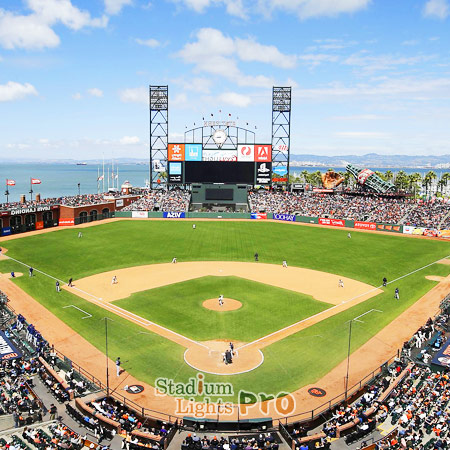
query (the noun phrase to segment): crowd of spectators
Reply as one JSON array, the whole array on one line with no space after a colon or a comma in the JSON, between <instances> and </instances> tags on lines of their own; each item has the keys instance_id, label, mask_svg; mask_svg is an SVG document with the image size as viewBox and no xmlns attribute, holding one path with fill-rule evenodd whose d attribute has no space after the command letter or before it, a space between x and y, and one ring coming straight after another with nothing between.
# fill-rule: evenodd
<instances>
[{"instance_id":1,"label":"crowd of spectators","mask_svg":"<svg viewBox=\"0 0 450 450\"><path fill-rule=\"evenodd\" d=\"M181 446L181 450L256 450L260 449L271 450L278 450L279 446L274 437L271 433L260 434L255 436L229 437L221 436L219 439L217 436L209 437L205 436L202 438L194 433L195 434L188 434Z\"/></svg>"},{"instance_id":2,"label":"crowd of spectators","mask_svg":"<svg viewBox=\"0 0 450 450\"><path fill-rule=\"evenodd\" d=\"M286 214L297 214L316 217L331 217L337 219L341 219L410 225L428 228L437 228L441 222L450 212L450 203L434 201L424 202L409 198L397 198L368 195L355 196L340 194L302 193L281 192L262 190L257 191L250 191L248 198L251 212L260 212ZM450 227L450 218L446 222Z\"/></svg>"},{"instance_id":3,"label":"crowd of spectators","mask_svg":"<svg viewBox=\"0 0 450 450\"><path fill-rule=\"evenodd\" d=\"M190 191L178 189L168 191L162 190L156 190L148 191L148 193L133 203L122 209L122 211L153 211L176 212L188 211L191 195Z\"/></svg>"}]
</instances>

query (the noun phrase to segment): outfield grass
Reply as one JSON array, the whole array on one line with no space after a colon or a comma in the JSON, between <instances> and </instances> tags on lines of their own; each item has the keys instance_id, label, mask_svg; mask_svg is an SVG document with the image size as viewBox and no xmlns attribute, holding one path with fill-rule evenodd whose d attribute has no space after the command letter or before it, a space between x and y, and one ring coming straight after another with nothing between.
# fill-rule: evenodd
<instances>
[{"instance_id":1,"label":"outfield grass","mask_svg":"<svg viewBox=\"0 0 450 450\"><path fill-rule=\"evenodd\" d=\"M252 261L254 252L259 252L261 262L278 264L285 258L290 265L325 271L356 279L374 285L379 285L384 275L391 280L447 256L450 252L450 247L446 242L367 233L353 231L351 240L347 238L347 231L285 224L253 222L197 222L197 230L192 230L192 221L123 221L91 227L84 230L82 239L77 238L78 229L70 229L8 241L3 246L9 249L9 255L61 279L78 278L118 268L170 261L175 255L179 261L218 260ZM265 363L256 371L232 377L206 376L211 381L232 381L236 391L242 389L270 393L294 390L321 377L346 357L348 338L348 320L372 308L381 309L383 313L365 315L364 324L354 323L352 349L358 348L437 283L424 279L426 275L449 275L450 266L435 264L388 286L383 293L346 311L299 332L264 349ZM68 292L55 293L54 280L35 272L36 276L16 278L15 282L99 349L104 351L104 328L101 320L106 316L114 318L109 330L110 355L130 361L124 367L139 379L151 383L160 375L184 382L196 373L182 361L184 349L178 345L151 333L142 334L142 328L116 316ZM0 272L27 271L19 264L7 260L0 262ZM73 304L93 315L92 319L80 320L80 313L72 308L62 309L67 304ZM400 290L401 301L393 300L393 291L397 285ZM202 327L207 328L209 324L202 319Z\"/></svg>"},{"instance_id":2,"label":"outfield grass","mask_svg":"<svg viewBox=\"0 0 450 450\"><path fill-rule=\"evenodd\" d=\"M331 307L331 304L318 301L307 295L236 277L222 277L208 276L136 293L127 298L112 302L119 306L140 316L198 341L221 339L229 339L245 342L250 342ZM209 310L201 306L204 300L216 298L220 295L240 301L243 306L237 310L224 312Z\"/></svg>"}]
</instances>

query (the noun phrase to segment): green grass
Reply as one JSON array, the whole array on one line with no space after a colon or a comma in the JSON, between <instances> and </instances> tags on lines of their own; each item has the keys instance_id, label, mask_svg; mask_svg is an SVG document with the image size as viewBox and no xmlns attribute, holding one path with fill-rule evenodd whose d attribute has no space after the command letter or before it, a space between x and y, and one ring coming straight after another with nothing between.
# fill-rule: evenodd
<instances>
[{"instance_id":1,"label":"green grass","mask_svg":"<svg viewBox=\"0 0 450 450\"><path fill-rule=\"evenodd\" d=\"M279 264L285 258L290 265L315 269L350 277L374 285L380 285L383 275L392 280L449 255L450 247L446 242L367 233L354 231L351 240L347 238L347 231L285 224L254 222L197 222L197 230L192 230L192 221L122 221L84 229L82 239L77 239L77 229L70 229L22 238L4 243L9 255L61 279L78 278L118 268L154 263L169 262L176 255L179 261L220 260L253 261L253 254L258 251L261 262ZM328 372L346 357L348 338L348 320L373 308L380 309L384 312L365 315L364 324L354 323L352 342L352 350L358 348L429 290L437 283L424 279L426 275L449 275L450 266L435 264L388 286L384 293L297 333L264 349L265 362L258 370L245 374L231 377L207 376L208 381L231 381L237 393L241 389L270 393L294 390L319 378ZM119 355L126 361L125 368L139 379L151 383L159 376L171 377L176 381L185 381L196 373L183 362L183 348L152 333L142 333L142 328L116 316L68 292L55 293L54 280L37 273L34 278L22 277L15 280L17 284L99 349L104 352L104 325L101 319L106 316L113 318L109 328L110 355L114 358ZM8 260L0 262L0 272L27 272L20 264ZM73 304L93 315L92 319L80 320L81 313L72 308L62 309L67 304ZM271 307L274 328L278 328L283 318ZM196 325L209 333L210 323L203 317ZM165 298L161 298L159 303L154 305L158 316L163 314ZM393 300L393 291L397 285L400 290L400 301ZM248 317L247 327L251 327L254 317ZM204 333L191 327L191 332ZM218 295L210 291L209 298Z\"/></svg>"},{"instance_id":2,"label":"green grass","mask_svg":"<svg viewBox=\"0 0 450 450\"><path fill-rule=\"evenodd\" d=\"M307 295L236 277L220 277L208 276L136 293L125 299L114 301L118 306L195 340L202 341L218 339L229 339L245 342L249 342L331 307L332 305L318 301ZM226 312L208 310L202 307L203 300L218 298L219 294L240 301L243 305L240 309Z\"/></svg>"}]
</instances>

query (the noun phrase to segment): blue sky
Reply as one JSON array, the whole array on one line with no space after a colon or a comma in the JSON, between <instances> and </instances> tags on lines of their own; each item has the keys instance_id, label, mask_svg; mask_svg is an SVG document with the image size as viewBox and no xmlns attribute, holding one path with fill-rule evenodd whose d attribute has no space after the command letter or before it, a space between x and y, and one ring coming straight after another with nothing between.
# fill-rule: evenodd
<instances>
[{"instance_id":1,"label":"blue sky","mask_svg":"<svg viewBox=\"0 0 450 450\"><path fill-rule=\"evenodd\" d=\"M0 0L0 159L88 159L102 157L148 157L148 84L169 84L169 128L171 142L182 140L183 131L213 113L215 118L232 116L242 126L256 127L258 141L271 141L271 89L273 85L293 86L291 152L327 155L378 153L383 154L450 154L450 0L8 0Z\"/></svg>"}]
</instances>

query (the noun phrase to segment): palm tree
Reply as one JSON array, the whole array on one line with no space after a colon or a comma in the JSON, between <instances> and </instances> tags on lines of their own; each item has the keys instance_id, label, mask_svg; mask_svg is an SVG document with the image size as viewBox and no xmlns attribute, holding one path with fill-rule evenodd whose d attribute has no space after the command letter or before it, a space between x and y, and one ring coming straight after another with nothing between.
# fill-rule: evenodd
<instances>
[{"instance_id":1,"label":"palm tree","mask_svg":"<svg viewBox=\"0 0 450 450\"><path fill-rule=\"evenodd\" d=\"M413 173L408 176L409 180L409 189L414 191L414 196L416 196L416 190L418 187L418 182L419 184L422 180L422 177L420 173L417 172Z\"/></svg>"},{"instance_id":2,"label":"palm tree","mask_svg":"<svg viewBox=\"0 0 450 450\"><path fill-rule=\"evenodd\" d=\"M424 175L423 183L425 186L426 190L426 194L427 196L429 195L428 188L431 187L433 180L435 180L437 177L436 173L432 171L428 171L430 172L427 172L425 176Z\"/></svg>"},{"instance_id":3,"label":"palm tree","mask_svg":"<svg viewBox=\"0 0 450 450\"><path fill-rule=\"evenodd\" d=\"M381 179L385 181L386 181L385 175L382 172L378 171L373 172Z\"/></svg>"},{"instance_id":4,"label":"palm tree","mask_svg":"<svg viewBox=\"0 0 450 450\"><path fill-rule=\"evenodd\" d=\"M307 180L309 172L307 170L303 170L301 173L302 176L305 183L309 182Z\"/></svg>"},{"instance_id":5,"label":"palm tree","mask_svg":"<svg viewBox=\"0 0 450 450\"><path fill-rule=\"evenodd\" d=\"M394 183L397 188L401 190L405 190L408 187L409 181L408 175L402 170L400 170L396 175Z\"/></svg>"},{"instance_id":6,"label":"palm tree","mask_svg":"<svg viewBox=\"0 0 450 450\"><path fill-rule=\"evenodd\" d=\"M393 174L391 170L387 170L384 175L384 179L387 181L391 181L393 178Z\"/></svg>"}]
</instances>

